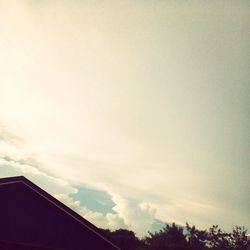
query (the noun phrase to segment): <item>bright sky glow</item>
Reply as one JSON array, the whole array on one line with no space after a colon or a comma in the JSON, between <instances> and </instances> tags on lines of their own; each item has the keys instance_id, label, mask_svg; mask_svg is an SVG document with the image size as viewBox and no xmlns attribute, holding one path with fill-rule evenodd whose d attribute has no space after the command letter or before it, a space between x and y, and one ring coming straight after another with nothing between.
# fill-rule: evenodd
<instances>
[{"instance_id":1,"label":"bright sky glow","mask_svg":"<svg viewBox=\"0 0 250 250\"><path fill-rule=\"evenodd\" d=\"M248 1L108 1L42 1L0 1L0 176L25 175L66 203L97 225L113 229L121 227L135 230L139 236L145 235L155 221L183 223L187 221L201 227L217 224L228 230L236 224L249 227L250 191L249 90L249 73L250 37L249 33L250 5Z\"/></svg>"}]
</instances>

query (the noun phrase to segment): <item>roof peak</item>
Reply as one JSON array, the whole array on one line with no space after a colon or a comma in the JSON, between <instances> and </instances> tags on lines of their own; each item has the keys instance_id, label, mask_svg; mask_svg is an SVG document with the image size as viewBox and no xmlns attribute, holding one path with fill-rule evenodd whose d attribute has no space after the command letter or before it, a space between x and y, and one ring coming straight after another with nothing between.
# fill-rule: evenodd
<instances>
[{"instance_id":1,"label":"roof peak","mask_svg":"<svg viewBox=\"0 0 250 250\"><path fill-rule=\"evenodd\" d=\"M14 176L10 177L6 177L0 178L0 183L5 183L15 181L29 181L28 178L27 178L24 176Z\"/></svg>"}]
</instances>

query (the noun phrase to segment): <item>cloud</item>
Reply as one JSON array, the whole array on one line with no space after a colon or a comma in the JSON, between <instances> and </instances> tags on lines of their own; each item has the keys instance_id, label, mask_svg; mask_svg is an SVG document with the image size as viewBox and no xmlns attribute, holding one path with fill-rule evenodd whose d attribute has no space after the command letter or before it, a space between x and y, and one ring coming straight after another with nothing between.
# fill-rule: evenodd
<instances>
[{"instance_id":1,"label":"cloud","mask_svg":"<svg viewBox=\"0 0 250 250\"><path fill-rule=\"evenodd\" d=\"M139 203L138 201L127 199L122 198L118 196L113 196L113 200L116 204L114 208L113 209L124 221L130 230L132 230L137 233L137 235L141 237L147 234L151 227L155 218L156 209L152 207L153 206L147 203Z\"/></svg>"},{"instance_id":2,"label":"cloud","mask_svg":"<svg viewBox=\"0 0 250 250\"><path fill-rule=\"evenodd\" d=\"M14 159L9 156L0 156L0 175L3 177L15 176L19 175L23 175L33 181L47 191L52 194L60 193L62 192L66 194L73 193L77 192L77 189L72 186L66 181L62 179L57 178L39 170L36 166L28 164L32 161L30 159L24 160L26 159Z\"/></svg>"},{"instance_id":3,"label":"cloud","mask_svg":"<svg viewBox=\"0 0 250 250\"><path fill-rule=\"evenodd\" d=\"M82 207L79 200L75 200L67 194L63 193L65 194L58 194L54 195L55 198L59 200L66 205L75 211L82 215L85 215L88 211L89 213L89 209L85 207Z\"/></svg>"},{"instance_id":4,"label":"cloud","mask_svg":"<svg viewBox=\"0 0 250 250\"><path fill-rule=\"evenodd\" d=\"M56 198L68 206L75 211L98 227L103 228L107 228L113 230L115 230L121 228L127 228L127 226L124 222L123 218L122 218L116 213L109 213L105 214L98 212L93 211L86 207L81 205L81 202L78 200L73 199L73 198L66 194L59 194L54 196Z\"/></svg>"},{"instance_id":5,"label":"cloud","mask_svg":"<svg viewBox=\"0 0 250 250\"><path fill-rule=\"evenodd\" d=\"M124 199L116 195L112 197L112 201L116 204L112 209L113 211L105 214L103 213L94 211L85 206L80 201L75 199L69 194L56 194L55 197L77 212L85 218L90 221L97 226L103 228L107 228L111 230L115 230L121 228L132 230L140 237L145 236L151 228L155 220L156 209L149 204L145 203L140 203L137 201L133 201L128 199Z\"/></svg>"},{"instance_id":6,"label":"cloud","mask_svg":"<svg viewBox=\"0 0 250 250\"><path fill-rule=\"evenodd\" d=\"M10 132L4 125L0 123L0 142L2 142L10 144L17 146L22 142L22 139L19 137Z\"/></svg>"},{"instance_id":7,"label":"cloud","mask_svg":"<svg viewBox=\"0 0 250 250\"><path fill-rule=\"evenodd\" d=\"M111 213L103 214L99 212L98 212L91 211L84 215L85 218L93 223L97 226L103 228L109 229L112 230L116 230L121 228L125 229L129 228L124 221L124 219L117 214L115 213Z\"/></svg>"}]
</instances>

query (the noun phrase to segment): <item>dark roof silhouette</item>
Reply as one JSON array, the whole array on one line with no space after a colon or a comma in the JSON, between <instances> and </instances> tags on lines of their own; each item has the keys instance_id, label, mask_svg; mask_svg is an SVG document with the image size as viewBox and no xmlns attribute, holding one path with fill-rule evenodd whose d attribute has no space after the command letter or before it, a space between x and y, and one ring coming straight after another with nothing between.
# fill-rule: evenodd
<instances>
[{"instance_id":1,"label":"dark roof silhouette","mask_svg":"<svg viewBox=\"0 0 250 250\"><path fill-rule=\"evenodd\" d=\"M103 236L98 228L49 194L23 176L16 176L18 177L0 178L0 185L0 249L23 249L31 250L35 249L68 250L88 249L101 250L119 250L120 248L116 246L110 241Z\"/></svg>"}]
</instances>

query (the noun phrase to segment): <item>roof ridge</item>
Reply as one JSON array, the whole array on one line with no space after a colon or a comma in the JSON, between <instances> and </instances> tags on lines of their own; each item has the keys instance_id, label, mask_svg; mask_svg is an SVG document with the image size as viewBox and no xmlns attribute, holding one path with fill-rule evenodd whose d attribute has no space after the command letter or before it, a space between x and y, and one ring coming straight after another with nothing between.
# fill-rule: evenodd
<instances>
[{"instance_id":1,"label":"roof ridge","mask_svg":"<svg viewBox=\"0 0 250 250\"><path fill-rule=\"evenodd\" d=\"M0 184L3 183L5 184L18 181L29 181L29 179L28 179L24 176L20 175L20 176L4 177L0 178Z\"/></svg>"}]
</instances>

